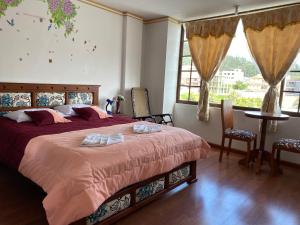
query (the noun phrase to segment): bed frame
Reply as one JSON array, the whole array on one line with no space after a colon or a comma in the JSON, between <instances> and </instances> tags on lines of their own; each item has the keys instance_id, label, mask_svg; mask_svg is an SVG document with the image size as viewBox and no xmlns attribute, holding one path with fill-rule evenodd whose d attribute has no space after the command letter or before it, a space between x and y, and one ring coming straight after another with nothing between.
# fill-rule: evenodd
<instances>
[{"instance_id":1,"label":"bed frame","mask_svg":"<svg viewBox=\"0 0 300 225\"><path fill-rule=\"evenodd\" d=\"M91 225L95 224L100 225L109 225L132 213L147 204L158 198L165 193L187 182L189 184L196 182L196 161L192 161L183 164L165 173L152 177L148 179L129 186L117 192L108 199L97 209L100 210L103 206L115 201L125 196L130 200L127 206L98 222L91 223L91 216L72 223L72 225ZM26 108L34 108L39 107L36 103L36 99L37 93L43 92L52 93L59 92L65 94L65 102L68 103L68 92L88 92L93 94L93 100L92 104L98 105L99 101L99 91L100 85L73 85L65 84L67 85L59 84L36 84L32 83L28 84L22 83L0 83L0 93L22 93L26 92L31 94L31 106L27 107L0 107L0 111L4 112L9 111L13 111ZM146 194L142 199L137 196L140 191L149 190L149 187L156 182L160 182L160 189L158 189L152 193L148 192ZM186 171L183 175L182 171Z\"/></svg>"},{"instance_id":2,"label":"bed frame","mask_svg":"<svg viewBox=\"0 0 300 225\"><path fill-rule=\"evenodd\" d=\"M197 181L196 176L196 161L192 161L183 164L166 173L155 176L141 182L139 182L123 189L118 192L105 201L102 205L112 201L126 195L126 194L130 195L130 205L126 208L111 216L95 224L100 225L110 225L114 223L124 217L134 212L144 206L159 198L160 196L185 183L191 184ZM158 192L152 195L147 196L146 198L142 200L137 202L136 199L137 190L150 184L155 181L160 179L164 179L165 183L164 188ZM189 169L190 167L188 176L180 178L176 182L171 184L169 181L173 173L187 167L188 165ZM86 218L83 219L71 224L74 225L84 225L88 224Z\"/></svg>"},{"instance_id":3,"label":"bed frame","mask_svg":"<svg viewBox=\"0 0 300 225\"><path fill-rule=\"evenodd\" d=\"M79 92L92 93L93 95L93 100L92 104L94 105L98 105L99 101L99 91L100 85L93 85L59 84L52 84L18 83L1 83L0 81L0 93L7 92L15 93L26 92L31 94L31 106L29 107L1 107L0 105L0 111L15 111L21 109L31 108L35 108L39 107L36 102L37 93L43 92L48 93L55 92L64 93L65 95L65 101L67 104L68 100L68 93L72 92L76 92L81 93Z\"/></svg>"}]
</instances>

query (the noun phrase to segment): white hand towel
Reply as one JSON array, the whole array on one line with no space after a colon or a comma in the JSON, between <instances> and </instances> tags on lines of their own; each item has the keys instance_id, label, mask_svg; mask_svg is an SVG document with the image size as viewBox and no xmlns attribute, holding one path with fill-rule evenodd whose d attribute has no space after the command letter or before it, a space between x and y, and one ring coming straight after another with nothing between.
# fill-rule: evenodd
<instances>
[{"instance_id":1,"label":"white hand towel","mask_svg":"<svg viewBox=\"0 0 300 225\"><path fill-rule=\"evenodd\" d=\"M138 134L147 133L160 132L161 130L161 125L156 124L154 125L149 125L139 124L135 124L137 125L133 125L133 129L134 133L140 133Z\"/></svg>"},{"instance_id":2,"label":"white hand towel","mask_svg":"<svg viewBox=\"0 0 300 225\"><path fill-rule=\"evenodd\" d=\"M119 143L124 142L124 137L121 133L113 135L108 135L93 133L88 135L84 138L84 139L81 144L81 146L90 147L98 147L110 145Z\"/></svg>"}]
</instances>

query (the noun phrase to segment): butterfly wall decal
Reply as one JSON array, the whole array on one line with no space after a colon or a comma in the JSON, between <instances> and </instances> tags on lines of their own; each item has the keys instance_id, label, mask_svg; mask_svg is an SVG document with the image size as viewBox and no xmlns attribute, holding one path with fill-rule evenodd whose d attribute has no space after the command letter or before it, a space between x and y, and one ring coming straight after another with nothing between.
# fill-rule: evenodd
<instances>
[{"instance_id":1,"label":"butterfly wall decal","mask_svg":"<svg viewBox=\"0 0 300 225\"><path fill-rule=\"evenodd\" d=\"M14 19L10 19L12 20L6 20L7 22L10 26L14 26L15 24L15 23Z\"/></svg>"}]
</instances>

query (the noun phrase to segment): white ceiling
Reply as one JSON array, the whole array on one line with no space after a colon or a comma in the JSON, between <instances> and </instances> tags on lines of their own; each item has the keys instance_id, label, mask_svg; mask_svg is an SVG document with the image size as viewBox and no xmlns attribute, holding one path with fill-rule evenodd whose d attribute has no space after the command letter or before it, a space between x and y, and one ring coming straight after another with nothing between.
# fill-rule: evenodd
<instances>
[{"instance_id":1,"label":"white ceiling","mask_svg":"<svg viewBox=\"0 0 300 225\"><path fill-rule=\"evenodd\" d=\"M249 10L278 5L300 2L299 0L95 0L104 5L120 10L120 11L133 13L142 17L146 19L152 19L167 16L172 17L179 20L187 20L206 17L213 16L230 13L234 12L234 5L240 5L240 11Z\"/></svg>"}]
</instances>

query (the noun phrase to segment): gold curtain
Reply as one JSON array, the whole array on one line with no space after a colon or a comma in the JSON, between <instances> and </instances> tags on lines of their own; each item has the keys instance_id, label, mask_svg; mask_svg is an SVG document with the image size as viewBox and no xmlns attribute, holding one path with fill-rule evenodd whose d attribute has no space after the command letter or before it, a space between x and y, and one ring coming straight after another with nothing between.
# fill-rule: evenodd
<instances>
[{"instance_id":1,"label":"gold curtain","mask_svg":"<svg viewBox=\"0 0 300 225\"><path fill-rule=\"evenodd\" d=\"M261 110L264 112L276 113L280 113L279 100L277 86L284 77L294 60L300 48L300 6L290 7L259 13L252 14L242 17L244 27L244 31L246 36L251 53L259 67L264 79L270 86L264 98ZM270 129L276 132L276 121L272 121Z\"/></svg>"},{"instance_id":2,"label":"gold curtain","mask_svg":"<svg viewBox=\"0 0 300 225\"><path fill-rule=\"evenodd\" d=\"M198 104L198 110L197 114L199 120L204 121L209 121L209 81L213 78L226 54L228 50L236 29L238 22L239 18L233 17L229 18L215 20L201 21L190 22L186 23L186 27L187 37L189 45L192 58L196 68L201 78L200 96Z\"/></svg>"}]
</instances>

